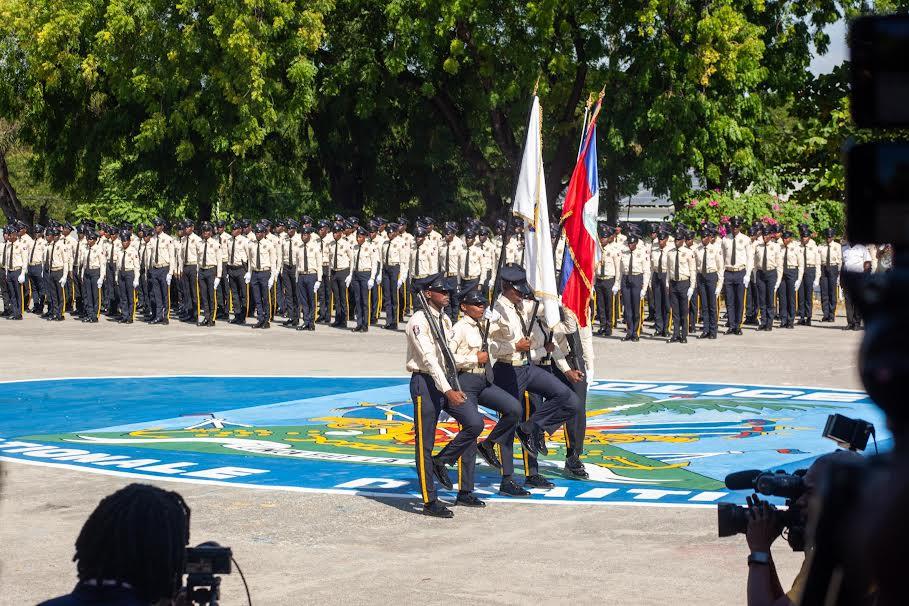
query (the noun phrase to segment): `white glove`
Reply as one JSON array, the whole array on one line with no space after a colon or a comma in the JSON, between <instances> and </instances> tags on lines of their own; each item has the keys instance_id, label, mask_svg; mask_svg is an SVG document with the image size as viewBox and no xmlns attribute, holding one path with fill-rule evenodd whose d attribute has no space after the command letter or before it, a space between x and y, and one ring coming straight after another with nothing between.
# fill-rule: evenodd
<instances>
[{"instance_id":1,"label":"white glove","mask_svg":"<svg viewBox=\"0 0 909 606\"><path fill-rule=\"evenodd\" d=\"M352 281L352 276L350 273L345 280L345 286L349 288Z\"/></svg>"},{"instance_id":2,"label":"white glove","mask_svg":"<svg viewBox=\"0 0 909 606\"><path fill-rule=\"evenodd\" d=\"M399 279L397 282L397 288L399 289L403 286L404 282L404 280L403 279Z\"/></svg>"},{"instance_id":3,"label":"white glove","mask_svg":"<svg viewBox=\"0 0 909 606\"><path fill-rule=\"evenodd\" d=\"M375 281L372 279L370 279L367 285L370 290L375 286Z\"/></svg>"},{"instance_id":4,"label":"white glove","mask_svg":"<svg viewBox=\"0 0 909 606\"><path fill-rule=\"evenodd\" d=\"M813 286L813 292L819 294L820 294L819 282L815 282Z\"/></svg>"},{"instance_id":5,"label":"white glove","mask_svg":"<svg viewBox=\"0 0 909 606\"><path fill-rule=\"evenodd\" d=\"M643 299L644 299L646 292L646 288L640 291L640 298Z\"/></svg>"},{"instance_id":6,"label":"white glove","mask_svg":"<svg viewBox=\"0 0 909 606\"><path fill-rule=\"evenodd\" d=\"M497 322L501 319L501 315L498 311L488 306L483 315L483 317L490 322Z\"/></svg>"},{"instance_id":7,"label":"white glove","mask_svg":"<svg viewBox=\"0 0 909 606\"><path fill-rule=\"evenodd\" d=\"M617 284L613 286L611 290L613 296L617 295L619 291L620 288L618 284Z\"/></svg>"},{"instance_id":8,"label":"white glove","mask_svg":"<svg viewBox=\"0 0 909 606\"><path fill-rule=\"evenodd\" d=\"M781 282L782 281L778 280L775 285L774 290L774 292L778 292Z\"/></svg>"},{"instance_id":9,"label":"white glove","mask_svg":"<svg viewBox=\"0 0 909 606\"><path fill-rule=\"evenodd\" d=\"M794 288L795 291L798 291L800 287L802 281L801 280L797 280L795 283Z\"/></svg>"},{"instance_id":10,"label":"white glove","mask_svg":"<svg viewBox=\"0 0 909 606\"><path fill-rule=\"evenodd\" d=\"M20 284L24 284L25 280L25 271L21 270L19 275L16 281Z\"/></svg>"},{"instance_id":11,"label":"white glove","mask_svg":"<svg viewBox=\"0 0 909 606\"><path fill-rule=\"evenodd\" d=\"M218 288L221 281L221 279L217 277L216 277L214 281L214 289L216 289Z\"/></svg>"},{"instance_id":12,"label":"white glove","mask_svg":"<svg viewBox=\"0 0 909 606\"><path fill-rule=\"evenodd\" d=\"M744 277L743 283L747 286L750 282L750 278L751 276L750 272L747 272Z\"/></svg>"},{"instance_id":13,"label":"white glove","mask_svg":"<svg viewBox=\"0 0 909 606\"><path fill-rule=\"evenodd\" d=\"M104 282L104 280L103 278L99 278L97 281L97 288L100 289L101 289Z\"/></svg>"},{"instance_id":14,"label":"white glove","mask_svg":"<svg viewBox=\"0 0 909 606\"><path fill-rule=\"evenodd\" d=\"M719 283L716 288L715 293L715 298L718 300L720 296L723 289L723 284Z\"/></svg>"},{"instance_id":15,"label":"white glove","mask_svg":"<svg viewBox=\"0 0 909 606\"><path fill-rule=\"evenodd\" d=\"M694 292L694 288L692 285L687 292L687 298L689 301L692 297Z\"/></svg>"},{"instance_id":16,"label":"white glove","mask_svg":"<svg viewBox=\"0 0 909 606\"><path fill-rule=\"evenodd\" d=\"M321 282L319 281L317 281L314 283L313 290L316 294L319 290L321 286Z\"/></svg>"},{"instance_id":17,"label":"white glove","mask_svg":"<svg viewBox=\"0 0 909 606\"><path fill-rule=\"evenodd\" d=\"M63 287L66 285L67 281L67 276L65 275L63 275L59 281L59 284Z\"/></svg>"},{"instance_id":18,"label":"white glove","mask_svg":"<svg viewBox=\"0 0 909 606\"><path fill-rule=\"evenodd\" d=\"M136 288L139 286L139 278L137 277L135 277L133 281L133 287Z\"/></svg>"},{"instance_id":19,"label":"white glove","mask_svg":"<svg viewBox=\"0 0 909 606\"><path fill-rule=\"evenodd\" d=\"M838 299L842 300L844 297L843 290L841 286L839 287L838 288Z\"/></svg>"},{"instance_id":20,"label":"white glove","mask_svg":"<svg viewBox=\"0 0 909 606\"><path fill-rule=\"evenodd\" d=\"M270 290L272 288L275 282L275 275L271 274L268 280L267 286Z\"/></svg>"},{"instance_id":21,"label":"white glove","mask_svg":"<svg viewBox=\"0 0 909 606\"><path fill-rule=\"evenodd\" d=\"M817 278L816 278L813 284L813 288L816 290L820 289L819 288L819 281L820 281L819 277Z\"/></svg>"},{"instance_id":22,"label":"white glove","mask_svg":"<svg viewBox=\"0 0 909 606\"><path fill-rule=\"evenodd\" d=\"M251 280L251 274L250 272L246 272L244 275L244 281L246 285L250 284Z\"/></svg>"},{"instance_id":23,"label":"white glove","mask_svg":"<svg viewBox=\"0 0 909 606\"><path fill-rule=\"evenodd\" d=\"M166 277L166 283L169 287L172 281L172 276L174 276L170 273L168 273Z\"/></svg>"}]
</instances>

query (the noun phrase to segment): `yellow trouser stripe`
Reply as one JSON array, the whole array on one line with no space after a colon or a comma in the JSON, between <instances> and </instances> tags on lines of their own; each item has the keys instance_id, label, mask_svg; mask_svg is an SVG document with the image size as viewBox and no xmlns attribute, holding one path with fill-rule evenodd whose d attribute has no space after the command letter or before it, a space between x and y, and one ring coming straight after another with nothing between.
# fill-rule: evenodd
<instances>
[{"instance_id":1,"label":"yellow trouser stripe","mask_svg":"<svg viewBox=\"0 0 909 606\"><path fill-rule=\"evenodd\" d=\"M639 323L635 331L636 336L640 335L643 326L644 306L644 301L643 298L640 303Z\"/></svg>"},{"instance_id":2,"label":"yellow trouser stripe","mask_svg":"<svg viewBox=\"0 0 909 606\"><path fill-rule=\"evenodd\" d=\"M415 419L415 424L417 431L417 444L418 472L421 488L421 492L424 503L429 503L424 471L425 469L423 458L424 448L424 440L422 428L422 396L417 396L417 411Z\"/></svg>"},{"instance_id":3,"label":"yellow trouser stripe","mask_svg":"<svg viewBox=\"0 0 909 606\"><path fill-rule=\"evenodd\" d=\"M135 321L136 312L137 306L138 294L134 289L134 293L131 320Z\"/></svg>"},{"instance_id":4,"label":"yellow trouser stripe","mask_svg":"<svg viewBox=\"0 0 909 606\"><path fill-rule=\"evenodd\" d=\"M524 395L524 421L529 420L530 416L530 405L529 392L525 390ZM524 462L525 468L525 475L530 475L530 466L529 457L526 449L522 448L522 457Z\"/></svg>"}]
</instances>

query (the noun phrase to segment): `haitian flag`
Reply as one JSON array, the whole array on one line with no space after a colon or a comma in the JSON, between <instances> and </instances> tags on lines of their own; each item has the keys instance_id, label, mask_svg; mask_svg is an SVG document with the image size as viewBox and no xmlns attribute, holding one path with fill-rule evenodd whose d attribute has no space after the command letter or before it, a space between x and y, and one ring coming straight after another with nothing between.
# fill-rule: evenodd
<instances>
[{"instance_id":1,"label":"haitian flag","mask_svg":"<svg viewBox=\"0 0 909 606\"><path fill-rule=\"evenodd\" d=\"M570 181L563 207L561 219L565 241L560 290L563 304L575 314L581 327L586 327L590 322L590 303L595 267L598 256L597 219L598 211L598 178L596 144L596 121L601 109L602 99L601 95L589 124L583 145Z\"/></svg>"}]
</instances>

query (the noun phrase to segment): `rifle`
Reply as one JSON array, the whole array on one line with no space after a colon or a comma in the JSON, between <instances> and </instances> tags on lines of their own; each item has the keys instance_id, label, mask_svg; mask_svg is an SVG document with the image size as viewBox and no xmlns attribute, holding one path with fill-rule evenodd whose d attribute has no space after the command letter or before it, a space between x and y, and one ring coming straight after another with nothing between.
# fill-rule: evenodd
<instances>
[{"instance_id":1,"label":"rifle","mask_svg":"<svg viewBox=\"0 0 909 606\"><path fill-rule=\"evenodd\" d=\"M429 304L424 293L421 289L417 294L419 302L429 325L434 339L439 346L443 356L443 369L450 384L458 391L462 391L458 377L458 372L456 362L443 335L442 331L436 320L429 311Z\"/></svg>"}]
</instances>

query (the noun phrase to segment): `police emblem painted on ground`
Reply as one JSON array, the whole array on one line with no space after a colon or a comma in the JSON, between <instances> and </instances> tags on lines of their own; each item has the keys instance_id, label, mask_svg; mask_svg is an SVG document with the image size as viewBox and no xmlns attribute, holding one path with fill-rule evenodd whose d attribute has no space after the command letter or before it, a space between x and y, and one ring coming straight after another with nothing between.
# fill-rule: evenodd
<instances>
[{"instance_id":1,"label":"police emblem painted on ground","mask_svg":"<svg viewBox=\"0 0 909 606\"><path fill-rule=\"evenodd\" d=\"M405 377L260 377L176 376L37 380L0 383L0 459L116 475L261 488L419 498L414 463L413 410ZM730 472L748 468L796 470L835 446L820 436L828 414L840 413L874 422L882 449L889 443L881 413L863 392L833 389L652 381L598 380L589 389L587 442L583 459L591 478L582 482L562 476L565 442L561 429L549 439L550 456L540 459L540 471L556 483L555 488L518 501L538 503L618 503L695 506L742 498L725 490L722 479ZM497 501L498 472L478 461L477 492ZM439 448L458 432L454 420L439 423L435 442ZM495 424L495 413L485 410L487 431ZM515 465L520 476L523 463L518 449Z\"/></svg>"}]
</instances>

